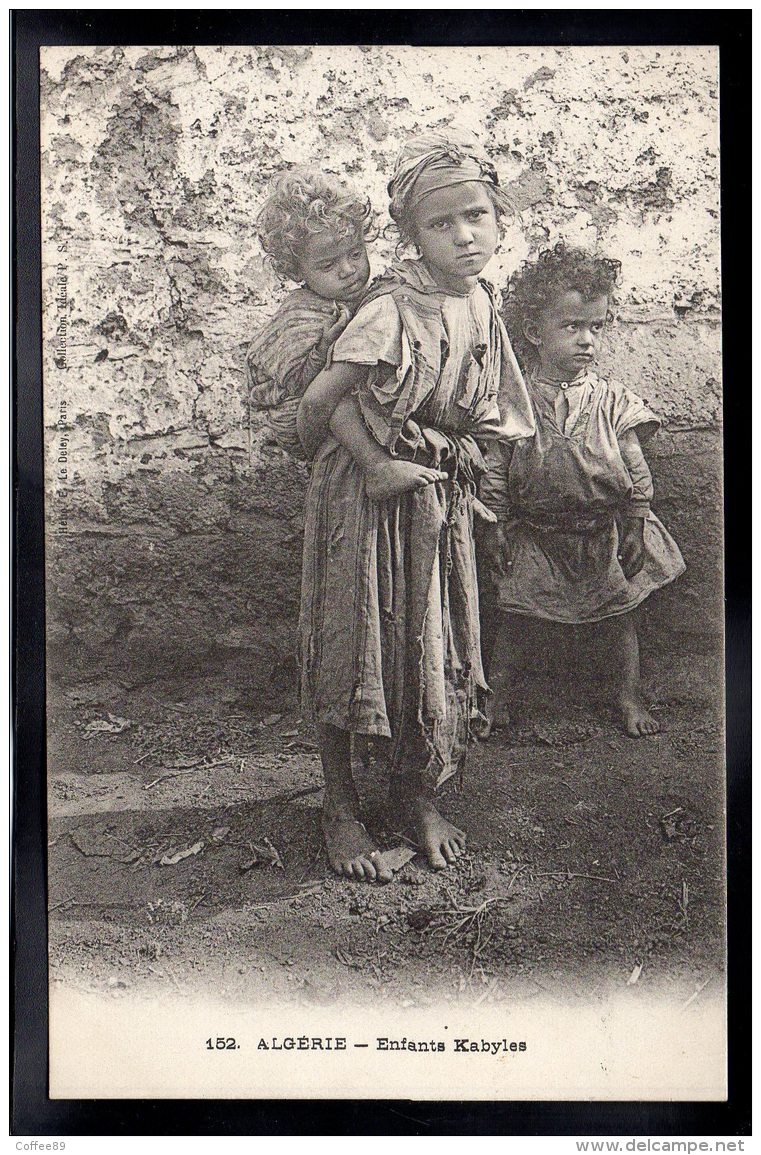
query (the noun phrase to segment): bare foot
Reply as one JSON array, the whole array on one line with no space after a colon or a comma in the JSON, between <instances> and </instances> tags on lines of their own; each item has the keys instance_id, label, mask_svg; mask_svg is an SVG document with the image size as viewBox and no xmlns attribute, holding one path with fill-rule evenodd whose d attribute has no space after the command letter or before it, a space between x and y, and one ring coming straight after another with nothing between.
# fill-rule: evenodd
<instances>
[{"instance_id":1,"label":"bare foot","mask_svg":"<svg viewBox=\"0 0 761 1155\"><path fill-rule=\"evenodd\" d=\"M496 524L498 521L497 515L490 509L486 506L478 499L474 497L472 501L473 514L489 524Z\"/></svg>"},{"instance_id":2,"label":"bare foot","mask_svg":"<svg viewBox=\"0 0 761 1155\"><path fill-rule=\"evenodd\" d=\"M505 731L509 730L513 720L512 716L507 713L502 703L502 697L498 689L494 689L481 703L478 715L471 720L471 733L480 741L485 742L499 729Z\"/></svg>"},{"instance_id":3,"label":"bare foot","mask_svg":"<svg viewBox=\"0 0 761 1155\"><path fill-rule=\"evenodd\" d=\"M454 863L465 848L466 835L442 816L429 798L422 794L406 802L406 812L412 823L413 829L428 858L429 865L435 870L441 870Z\"/></svg>"},{"instance_id":4,"label":"bare foot","mask_svg":"<svg viewBox=\"0 0 761 1155\"><path fill-rule=\"evenodd\" d=\"M490 737L492 732L493 722L492 711L485 707L476 715L471 717L470 729L471 735L481 742L487 741Z\"/></svg>"},{"instance_id":5,"label":"bare foot","mask_svg":"<svg viewBox=\"0 0 761 1155\"><path fill-rule=\"evenodd\" d=\"M490 737L495 726L497 701L496 695L492 693L487 696L480 705L480 709L476 717L471 719L471 733L480 741L486 742Z\"/></svg>"},{"instance_id":6,"label":"bare foot","mask_svg":"<svg viewBox=\"0 0 761 1155\"><path fill-rule=\"evenodd\" d=\"M385 862L382 853L378 850L361 822L354 818L337 815L329 815L323 812L322 819L322 827L329 859L332 866L338 874L359 880L390 882L394 876Z\"/></svg>"},{"instance_id":7,"label":"bare foot","mask_svg":"<svg viewBox=\"0 0 761 1155\"><path fill-rule=\"evenodd\" d=\"M635 738L654 735L661 731L660 723L648 712L639 694L628 696L623 695L617 700L627 734Z\"/></svg>"},{"instance_id":8,"label":"bare foot","mask_svg":"<svg viewBox=\"0 0 761 1155\"><path fill-rule=\"evenodd\" d=\"M388 457L386 461L367 469L365 473L365 487L367 495L371 500L381 501L406 492L420 489L437 481L446 480L448 475L441 471L410 462Z\"/></svg>"}]
</instances>

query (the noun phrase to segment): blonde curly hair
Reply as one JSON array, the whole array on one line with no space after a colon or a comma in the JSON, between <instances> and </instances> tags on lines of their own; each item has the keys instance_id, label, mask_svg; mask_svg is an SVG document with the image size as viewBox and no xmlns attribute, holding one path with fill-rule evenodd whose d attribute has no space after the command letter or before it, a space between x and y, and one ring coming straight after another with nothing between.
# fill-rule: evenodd
<instances>
[{"instance_id":1,"label":"blonde curly hair","mask_svg":"<svg viewBox=\"0 0 761 1155\"><path fill-rule=\"evenodd\" d=\"M306 244L314 236L327 233L338 240L361 234L366 242L373 237L373 211L368 198L361 198L347 182L314 168L298 167L280 173L273 182L267 200L257 216L257 227L261 245L279 276L295 281L302 281L301 262Z\"/></svg>"}]
</instances>

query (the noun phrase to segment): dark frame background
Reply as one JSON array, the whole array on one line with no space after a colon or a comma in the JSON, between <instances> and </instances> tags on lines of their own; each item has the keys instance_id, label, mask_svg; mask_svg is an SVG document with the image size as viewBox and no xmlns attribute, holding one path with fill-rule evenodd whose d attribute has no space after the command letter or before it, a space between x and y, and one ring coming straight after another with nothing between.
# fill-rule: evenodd
<instances>
[{"instance_id":1,"label":"dark frame background","mask_svg":"<svg viewBox=\"0 0 761 1155\"><path fill-rule=\"evenodd\" d=\"M749 10L411 10L323 10L304 11L158 10L145 15L140 44L281 44L543 45L716 44L720 50L724 413L729 1011L729 1097L727 1102L425 1102L373 1100L49 1100L47 1087L48 1001L46 889L45 613L40 234L39 101L38 49L42 45L136 44L134 14L125 10L11 10L13 139L12 291L13 679L14 773L11 925L11 1133L17 1135L598 1135L749 1135L751 1131L751 946L750 751L751 747L750 574L750 487L751 433L749 403L750 356L750 152L751 14Z\"/></svg>"}]
</instances>

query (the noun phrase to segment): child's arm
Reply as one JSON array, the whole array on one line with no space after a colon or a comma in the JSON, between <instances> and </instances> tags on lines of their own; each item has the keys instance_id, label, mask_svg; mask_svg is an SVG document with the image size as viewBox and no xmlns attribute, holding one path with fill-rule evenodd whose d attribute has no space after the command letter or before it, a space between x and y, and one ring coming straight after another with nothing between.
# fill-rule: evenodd
<instances>
[{"instance_id":1,"label":"child's arm","mask_svg":"<svg viewBox=\"0 0 761 1155\"><path fill-rule=\"evenodd\" d=\"M245 368L251 406L257 409L274 409L289 401L302 397L307 388L325 366L331 346L347 325L351 315L347 306L339 302L334 305L332 316L316 316L287 301L253 341L246 354Z\"/></svg>"},{"instance_id":2,"label":"child's arm","mask_svg":"<svg viewBox=\"0 0 761 1155\"><path fill-rule=\"evenodd\" d=\"M374 440L365 426L357 399L349 395L362 382L368 371L368 367L348 362L336 362L316 377L302 398L297 415L297 427L300 439L308 455L313 456L330 429L338 441L348 450L365 473L366 492L371 499L380 500L445 479L447 474L424 466L394 458Z\"/></svg>"},{"instance_id":3,"label":"child's arm","mask_svg":"<svg viewBox=\"0 0 761 1155\"><path fill-rule=\"evenodd\" d=\"M486 524L479 529L478 540L479 553L488 572L495 576L505 572L511 566L510 527L515 521L510 509L508 488L509 470L515 443L504 441L487 441L484 447L484 457L488 472L479 481L479 496L485 503L491 516L484 519Z\"/></svg>"},{"instance_id":4,"label":"child's arm","mask_svg":"<svg viewBox=\"0 0 761 1155\"><path fill-rule=\"evenodd\" d=\"M297 415L297 428L300 439L308 456L312 458L329 431L330 420L338 403L360 384L367 373L367 367L349 362L335 362L328 368L322 370L309 385L300 403Z\"/></svg>"},{"instance_id":5,"label":"child's arm","mask_svg":"<svg viewBox=\"0 0 761 1155\"><path fill-rule=\"evenodd\" d=\"M642 568L645 561L644 524L649 512L653 491L652 477L641 447L636 431L633 427L619 436L619 447L622 458L632 481L633 491L627 509L622 512L620 519L619 562L626 578L631 580Z\"/></svg>"},{"instance_id":6,"label":"child's arm","mask_svg":"<svg viewBox=\"0 0 761 1155\"><path fill-rule=\"evenodd\" d=\"M506 522L510 517L508 486L509 470L514 446L513 442L487 441L484 446L484 455L487 471L479 481L479 496L486 505L495 514L497 522Z\"/></svg>"},{"instance_id":7,"label":"child's arm","mask_svg":"<svg viewBox=\"0 0 761 1155\"><path fill-rule=\"evenodd\" d=\"M333 320L326 326L317 342L308 351L302 363L296 366L292 372L291 379L285 378L291 395L302 395L314 379L325 367L330 348L346 327L351 317L351 313L345 304L336 302Z\"/></svg>"},{"instance_id":8,"label":"child's arm","mask_svg":"<svg viewBox=\"0 0 761 1155\"><path fill-rule=\"evenodd\" d=\"M448 474L426 466L392 457L370 434L364 422L358 400L353 396L346 396L339 402L330 420L330 428L336 438L349 452L364 472L366 494L373 500L380 501L405 492L422 488L438 480L446 480Z\"/></svg>"}]
</instances>

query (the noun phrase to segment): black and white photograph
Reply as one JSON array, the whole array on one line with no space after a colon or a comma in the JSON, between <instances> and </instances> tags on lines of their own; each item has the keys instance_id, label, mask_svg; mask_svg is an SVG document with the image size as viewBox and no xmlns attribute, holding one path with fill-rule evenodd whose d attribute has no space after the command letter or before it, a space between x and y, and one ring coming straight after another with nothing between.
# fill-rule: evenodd
<instances>
[{"instance_id":1,"label":"black and white photograph","mask_svg":"<svg viewBox=\"0 0 761 1155\"><path fill-rule=\"evenodd\" d=\"M45 508L50 1094L52 1099L217 1098L723 1101L727 1096L724 595L718 47L712 46L151 45L135 19L135 45L47 46L39 51Z\"/></svg>"}]
</instances>

